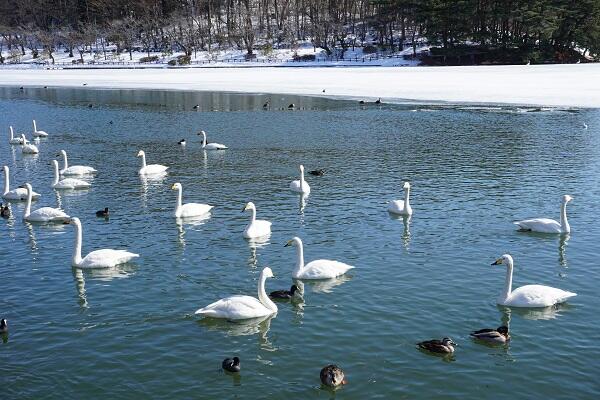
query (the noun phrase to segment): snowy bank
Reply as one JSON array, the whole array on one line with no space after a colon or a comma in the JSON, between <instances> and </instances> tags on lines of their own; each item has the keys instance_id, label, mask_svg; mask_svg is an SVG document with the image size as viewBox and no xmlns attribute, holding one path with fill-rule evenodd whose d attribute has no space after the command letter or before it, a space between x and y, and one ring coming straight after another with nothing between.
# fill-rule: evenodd
<instances>
[{"instance_id":1,"label":"snowy bank","mask_svg":"<svg viewBox=\"0 0 600 400\"><path fill-rule=\"evenodd\" d=\"M399 102L410 100L461 103L504 103L553 106L600 107L600 64L561 64L556 65L477 66L461 67L413 67L395 68L373 67L323 68L224 68L202 69L158 69L80 70L0 69L0 86L31 86L80 87L85 83L87 88L130 88L266 93L310 95L359 99L372 99L380 97L386 102Z\"/></svg>"}]
</instances>

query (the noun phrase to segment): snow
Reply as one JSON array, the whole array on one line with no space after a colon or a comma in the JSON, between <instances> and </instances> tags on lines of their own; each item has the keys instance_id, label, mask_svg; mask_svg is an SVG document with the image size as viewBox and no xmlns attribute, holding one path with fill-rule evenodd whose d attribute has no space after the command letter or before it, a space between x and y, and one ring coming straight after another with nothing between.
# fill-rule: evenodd
<instances>
[{"instance_id":1,"label":"snow","mask_svg":"<svg viewBox=\"0 0 600 400\"><path fill-rule=\"evenodd\" d=\"M408 100L460 103L499 103L577 107L600 107L600 64L520 65L506 66L429 67L319 67L309 63L312 67L213 68L159 69L113 69L100 71L93 69L24 69L0 68L0 86L35 86L80 87L85 83L87 88L130 88L212 91L309 95L368 100L381 97L385 102L402 102Z\"/></svg>"}]
</instances>

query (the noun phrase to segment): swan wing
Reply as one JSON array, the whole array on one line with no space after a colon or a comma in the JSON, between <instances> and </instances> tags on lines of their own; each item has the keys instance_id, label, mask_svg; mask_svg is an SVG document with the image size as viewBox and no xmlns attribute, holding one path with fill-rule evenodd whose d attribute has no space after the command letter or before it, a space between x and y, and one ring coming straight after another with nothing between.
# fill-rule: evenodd
<instances>
[{"instance_id":1,"label":"swan wing","mask_svg":"<svg viewBox=\"0 0 600 400\"><path fill-rule=\"evenodd\" d=\"M255 238L270 235L271 231L271 227L272 223L270 221L262 220L255 220L254 222L248 225L244 232L244 237L249 238Z\"/></svg>"},{"instance_id":2,"label":"swan wing","mask_svg":"<svg viewBox=\"0 0 600 400\"><path fill-rule=\"evenodd\" d=\"M85 181L77 179L71 178L67 178L60 181L55 185L54 184L54 188L59 189L81 189L88 188L92 185L91 184Z\"/></svg>"},{"instance_id":3,"label":"swan wing","mask_svg":"<svg viewBox=\"0 0 600 400\"><path fill-rule=\"evenodd\" d=\"M349 270L354 268L354 267L344 263L331 260L321 259L312 261L304 266L304 267L300 272L299 276L294 276L294 278L303 279L330 279L344 274Z\"/></svg>"},{"instance_id":4,"label":"swan wing","mask_svg":"<svg viewBox=\"0 0 600 400\"><path fill-rule=\"evenodd\" d=\"M62 222L71 217L59 209L48 207L43 207L33 211L26 219L33 222Z\"/></svg>"},{"instance_id":5,"label":"swan wing","mask_svg":"<svg viewBox=\"0 0 600 400\"><path fill-rule=\"evenodd\" d=\"M403 214L404 212L404 201L402 200L391 200L388 206L388 211L392 213L399 214Z\"/></svg>"},{"instance_id":6,"label":"swan wing","mask_svg":"<svg viewBox=\"0 0 600 400\"><path fill-rule=\"evenodd\" d=\"M219 318L224 318L234 320L246 319L260 317L272 314L273 312L262 304L258 299L250 296L240 296L239 295L225 298L217 301L203 308L197 310L195 313L196 314L208 317Z\"/></svg>"},{"instance_id":7,"label":"swan wing","mask_svg":"<svg viewBox=\"0 0 600 400\"><path fill-rule=\"evenodd\" d=\"M27 200L27 189L23 188L18 188L11 190L2 196L4 199L9 200L18 200L23 201ZM37 199L41 196L39 193L33 192L32 193L32 199Z\"/></svg>"},{"instance_id":8,"label":"swan wing","mask_svg":"<svg viewBox=\"0 0 600 400\"><path fill-rule=\"evenodd\" d=\"M123 250L105 249L101 249L91 252L83 258L78 267L83 268L108 268L125 263L140 256L137 254Z\"/></svg>"},{"instance_id":9,"label":"swan wing","mask_svg":"<svg viewBox=\"0 0 600 400\"><path fill-rule=\"evenodd\" d=\"M165 172L168 168L167 166L156 164L150 164L145 167L140 169L139 173L142 174L159 174Z\"/></svg>"},{"instance_id":10,"label":"swan wing","mask_svg":"<svg viewBox=\"0 0 600 400\"><path fill-rule=\"evenodd\" d=\"M35 154L39 153L39 148L38 150L37 146L29 144L25 144L22 148L22 152L25 153Z\"/></svg>"},{"instance_id":11,"label":"swan wing","mask_svg":"<svg viewBox=\"0 0 600 400\"><path fill-rule=\"evenodd\" d=\"M189 203L182 205L179 217L185 218L186 217L191 217L203 215L209 213L213 207L209 205L205 204L197 203Z\"/></svg>"},{"instance_id":12,"label":"swan wing","mask_svg":"<svg viewBox=\"0 0 600 400\"><path fill-rule=\"evenodd\" d=\"M310 187L307 182L304 182L304 185L301 185L300 180L295 180L290 183L290 189L296 192L305 193L305 194L310 192Z\"/></svg>"},{"instance_id":13,"label":"swan wing","mask_svg":"<svg viewBox=\"0 0 600 400\"><path fill-rule=\"evenodd\" d=\"M214 143L210 143L205 146L205 149L210 150L221 150L228 149L228 147L222 144Z\"/></svg>"},{"instance_id":14,"label":"swan wing","mask_svg":"<svg viewBox=\"0 0 600 400\"><path fill-rule=\"evenodd\" d=\"M564 302L571 297L576 296L576 293L565 291L561 289L551 287L542 285L527 285L518 288L512 292L510 296L503 304L505 305L519 307L545 307Z\"/></svg>"},{"instance_id":15,"label":"swan wing","mask_svg":"<svg viewBox=\"0 0 600 400\"><path fill-rule=\"evenodd\" d=\"M84 175L93 174L97 172L98 171L93 168L88 166L73 166L61 171L61 174L66 175Z\"/></svg>"},{"instance_id":16,"label":"swan wing","mask_svg":"<svg viewBox=\"0 0 600 400\"><path fill-rule=\"evenodd\" d=\"M531 219L519 221L514 222L515 225L519 226L519 229L529 231L545 233L561 233L561 227L560 223L555 220L546 218L537 218L535 219Z\"/></svg>"}]
</instances>

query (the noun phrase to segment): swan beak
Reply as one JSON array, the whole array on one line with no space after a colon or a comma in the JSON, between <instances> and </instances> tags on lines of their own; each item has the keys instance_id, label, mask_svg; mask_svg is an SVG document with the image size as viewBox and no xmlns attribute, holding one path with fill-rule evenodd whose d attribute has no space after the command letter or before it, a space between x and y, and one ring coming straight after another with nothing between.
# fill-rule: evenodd
<instances>
[{"instance_id":1,"label":"swan beak","mask_svg":"<svg viewBox=\"0 0 600 400\"><path fill-rule=\"evenodd\" d=\"M64 225L69 224L71 223L71 219L65 219L63 222Z\"/></svg>"},{"instance_id":2,"label":"swan beak","mask_svg":"<svg viewBox=\"0 0 600 400\"><path fill-rule=\"evenodd\" d=\"M341 383L343 385L348 384L348 380L345 378L344 378Z\"/></svg>"},{"instance_id":3,"label":"swan beak","mask_svg":"<svg viewBox=\"0 0 600 400\"><path fill-rule=\"evenodd\" d=\"M245 212L247 208L247 206L243 206L245 207L241 210L241 213Z\"/></svg>"},{"instance_id":4,"label":"swan beak","mask_svg":"<svg viewBox=\"0 0 600 400\"><path fill-rule=\"evenodd\" d=\"M291 245L293 241L291 240L287 242L284 246L285 247L287 247Z\"/></svg>"},{"instance_id":5,"label":"swan beak","mask_svg":"<svg viewBox=\"0 0 600 400\"><path fill-rule=\"evenodd\" d=\"M176 189L176 185L174 183L171 188L171 190L175 190Z\"/></svg>"},{"instance_id":6,"label":"swan beak","mask_svg":"<svg viewBox=\"0 0 600 400\"><path fill-rule=\"evenodd\" d=\"M498 259L493 263L490 265L499 265L503 263L503 259L501 258L499 259Z\"/></svg>"}]
</instances>

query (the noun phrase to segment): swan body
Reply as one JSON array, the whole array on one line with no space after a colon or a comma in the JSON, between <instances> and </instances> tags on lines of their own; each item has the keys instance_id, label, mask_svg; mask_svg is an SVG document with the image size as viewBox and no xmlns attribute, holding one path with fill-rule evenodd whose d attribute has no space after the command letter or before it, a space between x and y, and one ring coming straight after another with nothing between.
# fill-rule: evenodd
<instances>
[{"instance_id":1,"label":"swan body","mask_svg":"<svg viewBox=\"0 0 600 400\"><path fill-rule=\"evenodd\" d=\"M205 131L202 130L197 134L203 137L202 144L202 148L206 150L223 150L228 149L228 147L222 144L216 143L207 143L207 137Z\"/></svg>"},{"instance_id":2,"label":"swan body","mask_svg":"<svg viewBox=\"0 0 600 400\"><path fill-rule=\"evenodd\" d=\"M417 343L417 346L422 349L435 353L445 354L449 354L453 353L455 349L454 346L458 345L449 338L444 338L441 340L430 340Z\"/></svg>"},{"instance_id":3,"label":"swan body","mask_svg":"<svg viewBox=\"0 0 600 400\"><path fill-rule=\"evenodd\" d=\"M499 343L503 344L509 341L510 339L509 331L507 326L501 326L496 329L483 329L476 331L471 332L469 335L475 339L492 343Z\"/></svg>"},{"instance_id":4,"label":"swan body","mask_svg":"<svg viewBox=\"0 0 600 400\"><path fill-rule=\"evenodd\" d=\"M88 189L92 185L85 181L78 179L70 178L66 178L59 181L59 168L57 160L52 160L54 171L54 179L52 185L54 189L62 190L79 189Z\"/></svg>"},{"instance_id":5,"label":"swan body","mask_svg":"<svg viewBox=\"0 0 600 400\"><path fill-rule=\"evenodd\" d=\"M3 169L4 175L4 188L2 196L3 199L8 200L19 201L23 201L27 200L27 189L23 187L18 188L11 190L10 189L9 167L4 165ZM32 199L37 200L40 196L40 194L32 191Z\"/></svg>"},{"instance_id":6,"label":"swan body","mask_svg":"<svg viewBox=\"0 0 600 400\"><path fill-rule=\"evenodd\" d=\"M574 198L569 195L564 195L562 200L560 222L552 219L542 218L531 219L513 222L519 227L519 230L543 233L570 233L571 229L567 219L566 208L567 204Z\"/></svg>"},{"instance_id":7,"label":"swan body","mask_svg":"<svg viewBox=\"0 0 600 400\"><path fill-rule=\"evenodd\" d=\"M300 165L299 168L300 174L300 178L299 180L295 180L290 183L290 188L292 191L304 194L309 194L310 192L310 187L308 183L304 180L304 169L303 165Z\"/></svg>"},{"instance_id":8,"label":"swan body","mask_svg":"<svg viewBox=\"0 0 600 400\"><path fill-rule=\"evenodd\" d=\"M298 257L296 266L292 273L292 277L296 279L305 279L309 280L318 279L329 279L337 277L344 274L355 267L344 263L332 260L322 259L312 261L305 265L304 263L303 250L303 245L301 239L297 237L295 237L287 242L285 246L295 245L297 248L297 253Z\"/></svg>"},{"instance_id":9,"label":"swan body","mask_svg":"<svg viewBox=\"0 0 600 400\"><path fill-rule=\"evenodd\" d=\"M60 174L68 176L78 176L85 175L94 174L98 171L92 167L86 166L80 166L78 165L69 167L67 154L65 150L61 150L60 153L63 159L63 169L60 170Z\"/></svg>"},{"instance_id":10,"label":"swan body","mask_svg":"<svg viewBox=\"0 0 600 400\"><path fill-rule=\"evenodd\" d=\"M72 258L72 266L85 269L100 268L109 268L128 262L133 259L139 257L139 255L125 250L102 249L89 252L83 259L81 255L82 245L82 228L80 220L75 217L69 219L65 222L74 226L75 228L75 243Z\"/></svg>"},{"instance_id":11,"label":"swan body","mask_svg":"<svg viewBox=\"0 0 600 400\"><path fill-rule=\"evenodd\" d=\"M251 220L249 224L245 229L243 233L244 237L249 239L267 236L271 234L271 227L272 223L269 221L256 219L256 208L253 202L248 202L242 211L243 212L249 210L251 211Z\"/></svg>"},{"instance_id":12,"label":"swan body","mask_svg":"<svg viewBox=\"0 0 600 400\"><path fill-rule=\"evenodd\" d=\"M11 125L9 128L10 133L9 138L9 144L14 145L22 145L24 144L23 139L22 137L14 137L14 133L13 128Z\"/></svg>"},{"instance_id":13,"label":"swan body","mask_svg":"<svg viewBox=\"0 0 600 400\"><path fill-rule=\"evenodd\" d=\"M48 133L46 132L41 130L37 130L36 122L37 121L33 120L33 136L36 137L47 137L48 135Z\"/></svg>"},{"instance_id":14,"label":"swan body","mask_svg":"<svg viewBox=\"0 0 600 400\"><path fill-rule=\"evenodd\" d=\"M207 317L235 320L240 320L267 316L277 312L277 306L270 300L265 291L265 280L274 276L270 267L265 267L260 274L258 288L258 298L240 295L233 296L222 299L196 311L195 314Z\"/></svg>"},{"instance_id":15,"label":"swan body","mask_svg":"<svg viewBox=\"0 0 600 400\"><path fill-rule=\"evenodd\" d=\"M393 200L389 203L388 208L388 212L395 214L402 215L408 215L406 216L412 215L412 209L409 202L410 190L410 182L405 182L403 186L404 192L404 200Z\"/></svg>"},{"instance_id":16,"label":"swan body","mask_svg":"<svg viewBox=\"0 0 600 400\"><path fill-rule=\"evenodd\" d=\"M31 211L32 189L31 185L27 182L25 185L27 192L27 200L25 212L22 219L31 222L61 223L62 223L68 220L70 217L60 209L49 207L44 207Z\"/></svg>"},{"instance_id":17,"label":"swan body","mask_svg":"<svg viewBox=\"0 0 600 400\"><path fill-rule=\"evenodd\" d=\"M320 372L320 379L323 385L331 387L337 387L341 385L347 384L347 380L345 378L345 374L341 368L334 364L331 364L324 367Z\"/></svg>"},{"instance_id":18,"label":"swan body","mask_svg":"<svg viewBox=\"0 0 600 400\"><path fill-rule=\"evenodd\" d=\"M136 156L142 158L142 166L139 171L140 176L141 175L163 174L169 167L163 165L157 164L153 164L147 165L146 163L145 152L141 149Z\"/></svg>"},{"instance_id":19,"label":"swan body","mask_svg":"<svg viewBox=\"0 0 600 400\"><path fill-rule=\"evenodd\" d=\"M22 134L21 137L23 144L22 149L22 153L27 154L37 154L39 153L39 149L33 144L27 141L24 134Z\"/></svg>"},{"instance_id":20,"label":"swan body","mask_svg":"<svg viewBox=\"0 0 600 400\"><path fill-rule=\"evenodd\" d=\"M510 255L505 254L491 265L499 265L503 264L507 266L506 281L504 290L497 300L498 304L507 306L536 308L537 307L547 307L564 302L577 294L552 287L541 285L528 285L512 290L513 260Z\"/></svg>"},{"instance_id":21,"label":"swan body","mask_svg":"<svg viewBox=\"0 0 600 400\"><path fill-rule=\"evenodd\" d=\"M174 215L178 218L194 217L204 215L209 213L213 207L209 205L205 204L197 203L190 203L182 204L182 185L178 183L173 184L171 190L178 190L177 197L177 203Z\"/></svg>"}]
</instances>

